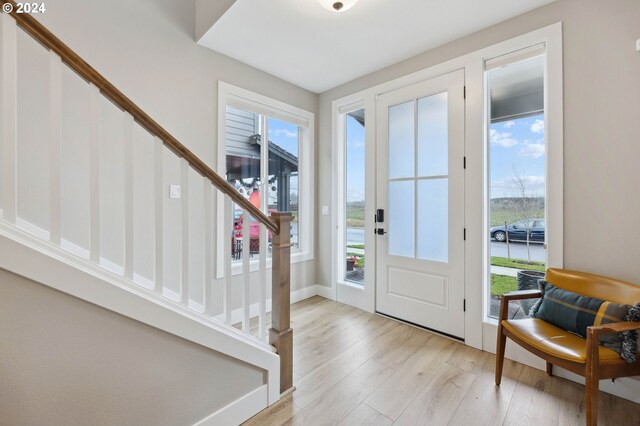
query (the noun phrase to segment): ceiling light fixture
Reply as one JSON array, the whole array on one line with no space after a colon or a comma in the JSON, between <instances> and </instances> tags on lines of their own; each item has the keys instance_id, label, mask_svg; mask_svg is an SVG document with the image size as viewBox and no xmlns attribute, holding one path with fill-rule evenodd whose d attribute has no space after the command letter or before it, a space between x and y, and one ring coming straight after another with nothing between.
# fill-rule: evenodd
<instances>
[{"instance_id":1,"label":"ceiling light fixture","mask_svg":"<svg viewBox=\"0 0 640 426\"><path fill-rule=\"evenodd\" d=\"M349 9L355 5L359 0L317 0L321 5L327 9L333 12L343 12Z\"/></svg>"}]
</instances>

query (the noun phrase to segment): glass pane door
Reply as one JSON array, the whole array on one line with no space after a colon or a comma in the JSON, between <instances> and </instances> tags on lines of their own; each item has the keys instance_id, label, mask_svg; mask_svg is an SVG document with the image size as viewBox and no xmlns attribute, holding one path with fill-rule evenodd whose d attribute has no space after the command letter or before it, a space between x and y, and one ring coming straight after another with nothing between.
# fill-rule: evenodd
<instances>
[{"instance_id":1,"label":"glass pane door","mask_svg":"<svg viewBox=\"0 0 640 426\"><path fill-rule=\"evenodd\" d=\"M464 287L464 189L465 171L463 167L464 149L464 70L455 71L380 95L376 102L376 114L380 119L376 124L377 208L384 211L376 225L376 311L460 338L465 336Z\"/></svg>"}]
</instances>

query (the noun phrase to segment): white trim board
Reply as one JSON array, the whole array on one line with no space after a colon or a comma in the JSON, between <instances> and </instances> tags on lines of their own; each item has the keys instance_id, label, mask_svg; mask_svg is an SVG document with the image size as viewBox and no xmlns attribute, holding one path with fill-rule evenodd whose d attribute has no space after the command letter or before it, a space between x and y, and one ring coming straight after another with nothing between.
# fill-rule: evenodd
<instances>
[{"instance_id":1,"label":"white trim board","mask_svg":"<svg viewBox=\"0 0 640 426\"><path fill-rule=\"evenodd\" d=\"M316 284L318 285L315 285L317 293L317 295L330 300L336 301L336 296L333 287L329 287L324 285Z\"/></svg>"},{"instance_id":2,"label":"white trim board","mask_svg":"<svg viewBox=\"0 0 640 426\"><path fill-rule=\"evenodd\" d=\"M222 408L209 416L195 423L194 426L238 425L249 419L267 407L267 385L262 386Z\"/></svg>"}]
</instances>

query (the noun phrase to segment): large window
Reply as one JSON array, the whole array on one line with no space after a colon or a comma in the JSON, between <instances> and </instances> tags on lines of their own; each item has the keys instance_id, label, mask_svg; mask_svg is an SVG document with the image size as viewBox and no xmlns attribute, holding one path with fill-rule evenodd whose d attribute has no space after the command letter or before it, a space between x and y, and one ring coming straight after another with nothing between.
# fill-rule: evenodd
<instances>
[{"instance_id":1,"label":"large window","mask_svg":"<svg viewBox=\"0 0 640 426\"><path fill-rule=\"evenodd\" d=\"M311 258L312 219L310 215L312 206L311 164L313 115L304 111L226 84L221 83L219 104L223 111L220 135L224 134L224 143L218 152L223 162L219 168L226 170L226 179L241 194L257 207L268 214L275 211L289 211L293 216L291 235L293 260ZM234 205L233 218L233 232L229 239L224 239L222 244L231 244L231 256L234 262L239 262L247 249L251 259L258 256L260 245L260 224L252 218L249 227L249 247L245 247L242 208ZM221 213L218 224L223 229ZM268 244L272 235L268 233ZM219 254L224 251L219 246Z\"/></svg>"},{"instance_id":2,"label":"large window","mask_svg":"<svg viewBox=\"0 0 640 426\"><path fill-rule=\"evenodd\" d=\"M294 217L291 230L292 252L300 251L298 188L300 130L295 124L231 106L226 107L226 178L240 193L258 208L265 209L268 213L276 211L287 211L292 213ZM241 207L234 205L234 230L231 242L232 246L231 254L234 260L240 260L243 250L243 220ZM260 224L252 218L250 225L250 256L257 254L259 249ZM263 149L268 149L267 157L268 167L263 165ZM269 143L263 144L264 139Z\"/></svg>"},{"instance_id":3,"label":"large window","mask_svg":"<svg viewBox=\"0 0 640 426\"><path fill-rule=\"evenodd\" d=\"M510 291L537 288L537 281L544 275L547 259L545 217L546 198L545 194L546 168L544 92L544 51L542 47L536 47L520 53L510 60L508 56L497 61L487 61L486 73L488 93L489 112L487 155L488 173L489 260L489 315L497 318L501 295ZM527 316L534 301L528 300L512 304L509 310L509 318L522 318Z\"/></svg>"}]
</instances>

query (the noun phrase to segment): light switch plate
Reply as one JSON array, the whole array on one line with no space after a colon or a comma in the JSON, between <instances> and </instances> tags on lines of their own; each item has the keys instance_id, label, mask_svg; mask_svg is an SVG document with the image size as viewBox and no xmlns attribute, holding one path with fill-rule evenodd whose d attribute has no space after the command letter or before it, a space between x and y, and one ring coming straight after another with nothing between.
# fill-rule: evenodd
<instances>
[{"instance_id":1,"label":"light switch plate","mask_svg":"<svg viewBox=\"0 0 640 426\"><path fill-rule=\"evenodd\" d=\"M180 199L181 195L181 189L180 185L170 185L170 198L175 199Z\"/></svg>"},{"instance_id":2,"label":"light switch plate","mask_svg":"<svg viewBox=\"0 0 640 426\"><path fill-rule=\"evenodd\" d=\"M640 52L640 40L639 38L636 42L636 50L639 54Z\"/></svg>"},{"instance_id":3,"label":"light switch plate","mask_svg":"<svg viewBox=\"0 0 640 426\"><path fill-rule=\"evenodd\" d=\"M321 214L324 215L329 215L329 206L323 205L321 208Z\"/></svg>"}]
</instances>

